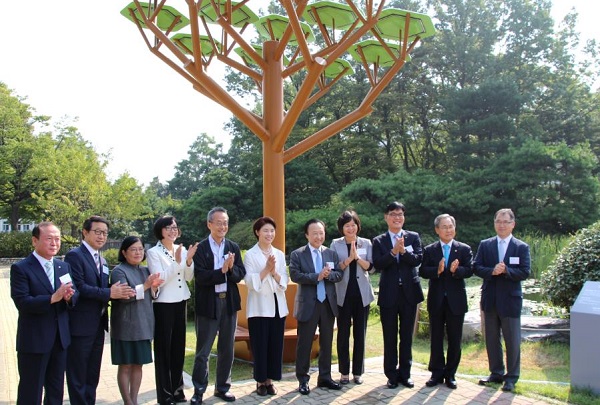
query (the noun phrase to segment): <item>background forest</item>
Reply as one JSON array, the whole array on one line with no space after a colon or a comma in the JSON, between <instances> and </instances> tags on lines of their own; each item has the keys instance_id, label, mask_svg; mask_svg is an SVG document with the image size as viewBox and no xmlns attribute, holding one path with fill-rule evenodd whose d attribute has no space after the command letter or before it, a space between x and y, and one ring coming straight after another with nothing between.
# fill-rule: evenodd
<instances>
[{"instance_id":1,"label":"background forest","mask_svg":"<svg viewBox=\"0 0 600 405\"><path fill-rule=\"evenodd\" d=\"M371 238L385 229L382 212L388 201L401 200L407 207L406 228L422 233L425 243L433 240L433 218L444 211L457 217L459 239L476 247L479 240L491 234L493 212L502 207L513 207L517 216L517 233L526 231L541 235L566 235L599 220L600 95L597 90L600 71L600 46L595 40L581 44L576 29L577 15L571 12L555 30L549 0L451 0L443 1L391 1L390 6L427 13L435 22L437 34L423 41L399 75L376 102L373 114L286 165L287 251L306 243L301 226L310 217L319 217L328 224L328 238L338 237L334 221L344 208L355 207L363 222L362 236ZM254 243L250 223L262 214L262 154L260 141L234 118L226 125L232 141L228 150L210 134L200 134L178 165L174 176L162 184L157 178L146 187L126 173L111 181L104 172L111 157L98 154L77 128L65 123L49 127L50 117L40 115L14 90L0 81L0 217L9 218L15 230L17 221L51 219L61 226L63 233L77 239L83 218L95 213L110 218L112 240L137 233L153 244L151 225L158 216L168 213L176 215L186 243L206 237L206 212L219 204L230 210L230 237L246 249ZM302 115L289 142L295 143L356 107L368 88L368 77L349 57L355 72ZM248 77L228 72L228 91L255 102L259 96ZM293 98L299 83L293 78L286 84L285 97ZM145 142L141 134L130 134Z\"/></svg>"}]
</instances>

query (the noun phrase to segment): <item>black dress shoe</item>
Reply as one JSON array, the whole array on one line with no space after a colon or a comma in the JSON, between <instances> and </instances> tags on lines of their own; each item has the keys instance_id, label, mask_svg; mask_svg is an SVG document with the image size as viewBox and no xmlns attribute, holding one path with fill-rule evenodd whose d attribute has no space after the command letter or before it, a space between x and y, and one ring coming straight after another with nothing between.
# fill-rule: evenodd
<instances>
[{"instance_id":1,"label":"black dress shoe","mask_svg":"<svg viewBox=\"0 0 600 405\"><path fill-rule=\"evenodd\" d=\"M328 380L322 380L317 382L317 387L322 388L326 388L334 390L340 390L342 385L330 379Z\"/></svg>"},{"instance_id":2,"label":"black dress shoe","mask_svg":"<svg viewBox=\"0 0 600 405\"><path fill-rule=\"evenodd\" d=\"M515 387L515 384L511 382L506 381L504 384L502 388L502 391L506 392L510 392L514 391Z\"/></svg>"},{"instance_id":3,"label":"black dress shoe","mask_svg":"<svg viewBox=\"0 0 600 405\"><path fill-rule=\"evenodd\" d=\"M355 375L353 380L355 384L359 385L362 384L363 384L363 378L359 375Z\"/></svg>"},{"instance_id":4,"label":"black dress shoe","mask_svg":"<svg viewBox=\"0 0 600 405\"><path fill-rule=\"evenodd\" d=\"M228 402L232 402L236 400L235 396L231 393L229 391L225 392L221 391L215 391L213 395L216 397L220 398L225 401Z\"/></svg>"},{"instance_id":5,"label":"black dress shoe","mask_svg":"<svg viewBox=\"0 0 600 405\"><path fill-rule=\"evenodd\" d=\"M446 378L446 386L451 389L457 389L457 383L455 379L451 378Z\"/></svg>"},{"instance_id":6,"label":"black dress shoe","mask_svg":"<svg viewBox=\"0 0 600 405\"><path fill-rule=\"evenodd\" d=\"M275 395L277 394L277 390L274 386L273 384L267 384L266 386L267 394L270 395Z\"/></svg>"},{"instance_id":7,"label":"black dress shoe","mask_svg":"<svg viewBox=\"0 0 600 405\"><path fill-rule=\"evenodd\" d=\"M184 393L183 392L179 394L174 396L174 402L177 403L186 403L187 401L187 400Z\"/></svg>"},{"instance_id":8,"label":"black dress shoe","mask_svg":"<svg viewBox=\"0 0 600 405\"><path fill-rule=\"evenodd\" d=\"M414 383L412 379L410 378L406 379L403 379L399 381L402 385L408 388L412 388L414 387Z\"/></svg>"},{"instance_id":9,"label":"black dress shoe","mask_svg":"<svg viewBox=\"0 0 600 405\"><path fill-rule=\"evenodd\" d=\"M392 389L394 389L398 387L398 383L395 381L393 381L388 379L387 384L387 388Z\"/></svg>"},{"instance_id":10,"label":"black dress shoe","mask_svg":"<svg viewBox=\"0 0 600 405\"><path fill-rule=\"evenodd\" d=\"M307 395L310 393L310 389L308 384L307 382L303 382L299 384L298 392L303 395Z\"/></svg>"},{"instance_id":11,"label":"black dress shoe","mask_svg":"<svg viewBox=\"0 0 600 405\"><path fill-rule=\"evenodd\" d=\"M424 384L428 387L433 387L443 382L443 380L442 379L434 378L433 377L431 378Z\"/></svg>"},{"instance_id":12,"label":"black dress shoe","mask_svg":"<svg viewBox=\"0 0 600 405\"><path fill-rule=\"evenodd\" d=\"M490 376L479 380L479 385L483 385L484 386L489 384L490 383L502 383L503 381L503 379L499 377L494 376Z\"/></svg>"},{"instance_id":13,"label":"black dress shoe","mask_svg":"<svg viewBox=\"0 0 600 405\"><path fill-rule=\"evenodd\" d=\"M203 396L202 394L194 394L190 400L190 404L197 405L202 404Z\"/></svg>"}]
</instances>

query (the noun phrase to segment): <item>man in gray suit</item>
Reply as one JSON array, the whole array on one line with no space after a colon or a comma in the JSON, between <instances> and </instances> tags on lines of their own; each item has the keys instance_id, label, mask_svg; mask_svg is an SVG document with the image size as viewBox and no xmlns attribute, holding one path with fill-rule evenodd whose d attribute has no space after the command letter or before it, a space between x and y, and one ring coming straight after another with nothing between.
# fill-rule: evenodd
<instances>
[{"instance_id":1,"label":"man in gray suit","mask_svg":"<svg viewBox=\"0 0 600 405\"><path fill-rule=\"evenodd\" d=\"M490 373L489 377L480 380L479 385L485 385L492 383L504 383L502 391L513 391L519 378L520 370L521 314L523 299L521 282L529 277L531 264L530 249L526 243L512 236L515 225L515 215L511 209L505 208L497 211L494 218L494 225L497 236L492 237L481 241L474 261L474 273L483 279L481 302L481 308L484 313L485 327L485 339ZM501 335L504 339L506 350L506 368L503 359Z\"/></svg>"},{"instance_id":2,"label":"man in gray suit","mask_svg":"<svg viewBox=\"0 0 600 405\"><path fill-rule=\"evenodd\" d=\"M294 307L294 316L298 322L298 338L296 352L296 375L299 382L299 393L306 396L311 392L308 383L310 378L309 373L311 348L317 325L319 326L319 342L320 346L318 363L319 371L317 386L337 390L341 389L340 384L331 379L331 358L334 320L338 314L336 290L334 284L342 279L343 274L339 268L339 259L335 251L322 246L325 240L325 225L322 220L312 219L305 224L304 229L308 244L292 252L290 258L290 264L289 268L291 280L298 284Z\"/></svg>"}]
</instances>

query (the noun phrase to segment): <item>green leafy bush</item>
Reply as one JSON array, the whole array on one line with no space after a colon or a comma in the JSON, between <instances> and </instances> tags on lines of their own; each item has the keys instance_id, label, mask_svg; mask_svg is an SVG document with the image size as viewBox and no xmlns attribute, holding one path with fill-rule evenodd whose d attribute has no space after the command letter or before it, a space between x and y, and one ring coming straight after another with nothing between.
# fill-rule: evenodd
<instances>
[{"instance_id":1,"label":"green leafy bush","mask_svg":"<svg viewBox=\"0 0 600 405\"><path fill-rule=\"evenodd\" d=\"M542 293L555 305L567 309L571 307L586 281L600 281L600 221L590 227L580 230L560 253L541 278Z\"/></svg>"},{"instance_id":2,"label":"green leafy bush","mask_svg":"<svg viewBox=\"0 0 600 405\"><path fill-rule=\"evenodd\" d=\"M118 255L119 251L115 248L111 248L106 250L102 252L102 256L104 257L108 264L111 269L115 266L119 264L118 259Z\"/></svg>"},{"instance_id":3,"label":"green leafy bush","mask_svg":"<svg viewBox=\"0 0 600 405\"><path fill-rule=\"evenodd\" d=\"M25 257L31 253L33 249L31 232L8 232L6 233L0 233L0 257L7 258L16 258Z\"/></svg>"}]
</instances>

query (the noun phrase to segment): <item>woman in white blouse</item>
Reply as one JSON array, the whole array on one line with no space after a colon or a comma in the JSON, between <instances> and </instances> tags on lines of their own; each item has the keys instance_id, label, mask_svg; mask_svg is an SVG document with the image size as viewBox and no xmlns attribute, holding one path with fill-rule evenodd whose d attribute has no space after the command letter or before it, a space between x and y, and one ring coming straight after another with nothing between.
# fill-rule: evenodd
<instances>
[{"instance_id":1,"label":"woman in white blouse","mask_svg":"<svg viewBox=\"0 0 600 405\"><path fill-rule=\"evenodd\" d=\"M146 252L148 268L152 274L159 273L161 278L164 282L161 287L161 294L154 302L155 331L154 336L154 353L157 399L160 405L169 405L187 401L183 389L183 369L185 353L186 321L186 304L191 295L187 283L192 280L194 273L193 257L197 248L197 243L190 246L187 251L183 245L176 245L175 241L181 234L174 217L170 216L163 216L156 221L153 228L154 235L158 239L158 243Z\"/></svg>"},{"instance_id":2,"label":"woman in white blouse","mask_svg":"<svg viewBox=\"0 0 600 405\"><path fill-rule=\"evenodd\" d=\"M268 217L261 217L253 224L253 231L259 242L246 252L244 263L246 270L245 282L248 289L248 295L246 307L251 347L254 361L254 378L257 382L257 394L261 396L277 394L272 380L281 380L285 318L289 314L285 294L288 282L288 278L284 253L272 246L276 230L276 225L273 219Z\"/></svg>"}]
</instances>

